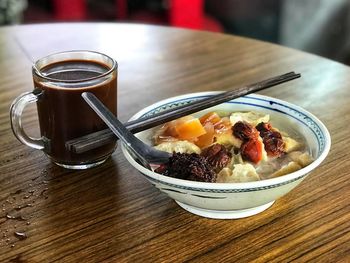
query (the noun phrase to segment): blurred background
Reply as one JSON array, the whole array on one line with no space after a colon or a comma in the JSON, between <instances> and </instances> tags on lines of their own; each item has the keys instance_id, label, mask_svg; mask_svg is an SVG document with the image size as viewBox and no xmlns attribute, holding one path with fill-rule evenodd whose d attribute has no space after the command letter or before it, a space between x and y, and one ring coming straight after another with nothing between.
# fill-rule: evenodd
<instances>
[{"instance_id":1,"label":"blurred background","mask_svg":"<svg viewBox=\"0 0 350 263\"><path fill-rule=\"evenodd\" d=\"M249 37L283 45L312 53L350 65L350 0L230 0L0 0L0 25L37 23L90 21L99 22L126 22L164 25L232 34Z\"/></svg>"}]
</instances>

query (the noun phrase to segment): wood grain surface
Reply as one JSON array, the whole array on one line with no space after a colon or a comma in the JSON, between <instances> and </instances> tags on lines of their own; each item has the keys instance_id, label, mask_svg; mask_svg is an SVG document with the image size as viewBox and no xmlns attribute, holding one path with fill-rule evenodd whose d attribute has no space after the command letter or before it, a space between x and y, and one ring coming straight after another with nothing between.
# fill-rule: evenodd
<instances>
[{"instance_id":1,"label":"wood grain surface","mask_svg":"<svg viewBox=\"0 0 350 263\"><path fill-rule=\"evenodd\" d=\"M267 43L229 35L143 25L95 23L77 24L16 25L16 27L0 27L0 262L266 262L350 262L350 162L349 157L350 133L350 68L336 62L306 53ZM164 98L191 92L229 89L290 71L302 73L300 79L259 92L294 103L313 113L323 121L331 133L332 141L331 151L325 161L297 187L261 214L238 220L216 220L203 218L189 213L156 189L133 168L128 163L118 148L109 160L101 166L85 171L70 171L56 166L40 151L31 149L18 142L12 133L9 121L9 108L12 101L23 92L32 90L31 61L51 53L74 49L87 49L103 52L115 58L119 62L118 113L121 120L125 121L142 108ZM36 107L29 106L24 117L24 127L32 136L39 136Z\"/></svg>"}]
</instances>

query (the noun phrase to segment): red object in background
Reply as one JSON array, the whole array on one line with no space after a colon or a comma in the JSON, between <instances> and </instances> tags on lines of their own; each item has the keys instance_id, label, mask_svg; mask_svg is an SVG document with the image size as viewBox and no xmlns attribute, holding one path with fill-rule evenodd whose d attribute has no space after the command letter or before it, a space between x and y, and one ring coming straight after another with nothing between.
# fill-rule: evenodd
<instances>
[{"instance_id":1,"label":"red object in background","mask_svg":"<svg viewBox=\"0 0 350 263\"><path fill-rule=\"evenodd\" d=\"M223 32L224 30L220 23L214 19L205 15L204 8L204 0L190 0L192 1L184 0L170 0L169 16L169 24L172 26L186 28L203 30L207 30L215 32Z\"/></svg>"},{"instance_id":2,"label":"red object in background","mask_svg":"<svg viewBox=\"0 0 350 263\"><path fill-rule=\"evenodd\" d=\"M203 0L190 0L192 1L184 0L170 0L169 21L172 26L189 28L196 29L203 29L203 20L204 16L203 5Z\"/></svg>"},{"instance_id":3,"label":"red object in background","mask_svg":"<svg viewBox=\"0 0 350 263\"><path fill-rule=\"evenodd\" d=\"M58 20L82 20L86 19L87 15L87 10L85 0L55 0L53 1L55 13L55 18Z\"/></svg>"},{"instance_id":4,"label":"red object in background","mask_svg":"<svg viewBox=\"0 0 350 263\"><path fill-rule=\"evenodd\" d=\"M218 21L213 18L206 16L205 15L202 29L214 32L224 32L224 28L223 27Z\"/></svg>"},{"instance_id":5,"label":"red object in background","mask_svg":"<svg viewBox=\"0 0 350 263\"><path fill-rule=\"evenodd\" d=\"M127 5L127 0L115 0L116 6L116 15L117 19L126 19L127 17L128 10Z\"/></svg>"},{"instance_id":6,"label":"red object in background","mask_svg":"<svg viewBox=\"0 0 350 263\"><path fill-rule=\"evenodd\" d=\"M167 23L172 26L186 28L212 31L217 32L223 32L222 26L215 19L205 16L204 9L204 0L170 0L170 6L168 12L167 19L163 20L165 17L160 17L148 12L139 12L136 14L128 14L127 0L115 0L116 10L116 18L122 20L127 20L131 18L131 20L158 24ZM87 0L53 0L53 2L55 13L55 19L67 21L78 20L85 20L88 18L87 11Z\"/></svg>"}]
</instances>

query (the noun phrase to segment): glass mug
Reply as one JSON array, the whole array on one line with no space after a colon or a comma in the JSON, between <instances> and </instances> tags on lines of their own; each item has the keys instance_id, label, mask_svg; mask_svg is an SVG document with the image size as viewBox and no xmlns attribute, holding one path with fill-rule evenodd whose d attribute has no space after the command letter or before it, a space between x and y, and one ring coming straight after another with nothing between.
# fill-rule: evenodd
<instances>
[{"instance_id":1,"label":"glass mug","mask_svg":"<svg viewBox=\"0 0 350 263\"><path fill-rule=\"evenodd\" d=\"M116 141L80 154L68 150L65 145L67 141L107 128L104 123L88 105L80 95L87 91L97 96L116 116L117 112L117 62L106 55L97 52L87 51L68 51L50 55L40 59L33 64L32 71L34 86L34 90L23 94L16 98L11 106L10 112L12 131L19 141L33 148L43 150L48 157L59 166L70 169L85 169L96 166L104 162L113 152L116 146ZM21 123L22 113L26 105L36 102L40 129L41 138L31 138L24 131Z\"/></svg>"}]
</instances>

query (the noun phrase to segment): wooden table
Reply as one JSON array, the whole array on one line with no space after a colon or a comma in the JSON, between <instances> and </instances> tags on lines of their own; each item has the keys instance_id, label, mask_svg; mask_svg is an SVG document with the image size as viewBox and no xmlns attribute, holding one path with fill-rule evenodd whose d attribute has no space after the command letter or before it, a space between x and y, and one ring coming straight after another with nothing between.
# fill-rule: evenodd
<instances>
[{"instance_id":1,"label":"wooden table","mask_svg":"<svg viewBox=\"0 0 350 263\"><path fill-rule=\"evenodd\" d=\"M292 261L337 262L350 260L350 163L349 157L350 131L350 68L333 61L276 45L235 36L162 27L124 24L66 24L32 25L0 28L0 241L0 262L181 262L187 260L195 262L283 262ZM259 93L283 99L301 106L317 115L329 129L332 139L332 147L327 159L294 190L276 202L271 208L255 216L237 220L216 220L203 218L189 213L182 209L173 201L156 189L128 164L119 147L109 160L99 167L85 171L66 170L50 163L41 151L31 149L18 142L12 134L9 121L9 107L14 98L23 92L32 90L31 63L17 43L24 45L27 54L34 59L59 51L75 49L90 49L108 54L119 61L119 117L125 121L143 107L170 96L199 91L226 90L289 71L301 72L302 78L264 91ZM26 111L24 126L33 136L38 135L36 109L34 105ZM16 231L26 236L16 236Z\"/></svg>"}]
</instances>

